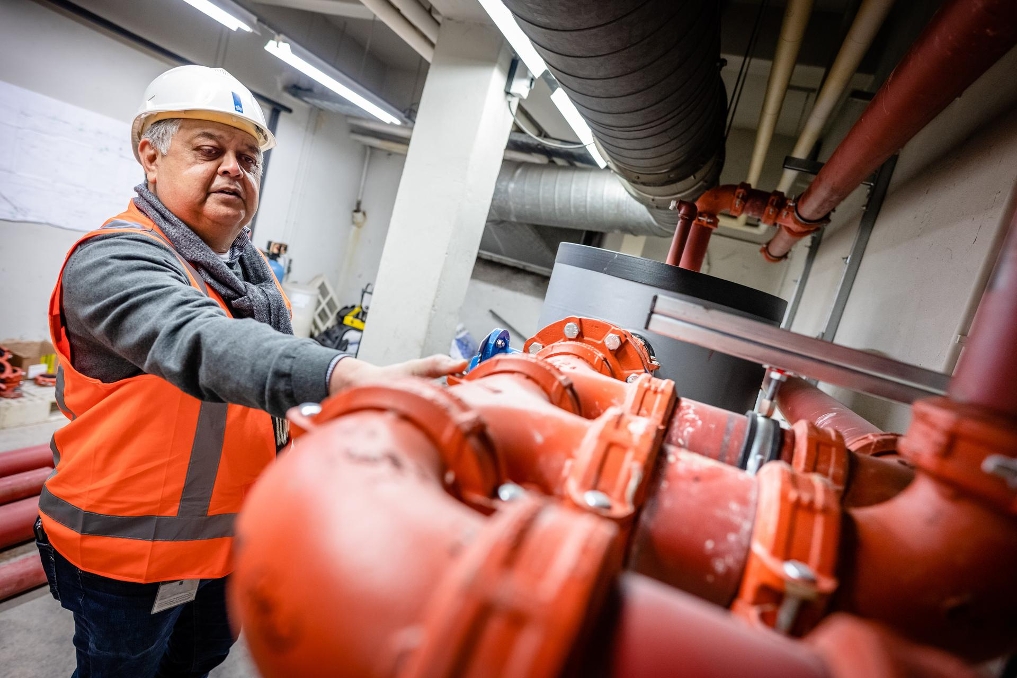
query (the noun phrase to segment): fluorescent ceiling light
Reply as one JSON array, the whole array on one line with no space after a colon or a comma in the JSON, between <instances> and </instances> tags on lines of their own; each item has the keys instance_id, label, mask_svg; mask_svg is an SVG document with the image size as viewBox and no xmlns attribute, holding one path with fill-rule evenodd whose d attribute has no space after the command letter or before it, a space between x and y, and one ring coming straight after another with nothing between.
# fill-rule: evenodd
<instances>
[{"instance_id":1,"label":"fluorescent ceiling light","mask_svg":"<svg viewBox=\"0 0 1017 678\"><path fill-rule=\"evenodd\" d=\"M290 43L281 39L271 40L264 46L267 51L307 76L359 107L366 112L384 122L391 124L402 125L402 120L398 117L341 82L323 69L331 70L337 76L348 80L347 77L309 54L304 57L296 55ZM311 61L319 61L321 67L314 65Z\"/></svg>"},{"instance_id":2,"label":"fluorescent ceiling light","mask_svg":"<svg viewBox=\"0 0 1017 678\"><path fill-rule=\"evenodd\" d=\"M482 6L513 49L535 78L539 78L547 69L546 64L537 52L528 38L519 27L514 17L501 0L478 0Z\"/></svg>"},{"instance_id":3,"label":"fluorescent ceiling light","mask_svg":"<svg viewBox=\"0 0 1017 678\"><path fill-rule=\"evenodd\" d=\"M235 31L241 29L247 32L252 32L252 26L216 5L208 0L183 0L188 4L197 9L231 30ZM255 21L248 19L252 25ZM243 14L249 14L244 11Z\"/></svg>"},{"instance_id":4,"label":"fluorescent ceiling light","mask_svg":"<svg viewBox=\"0 0 1017 678\"><path fill-rule=\"evenodd\" d=\"M552 93L550 98L562 114L566 121L584 145L591 156L596 162L600 168L606 167L606 162L599 152L594 143L594 139L591 130L563 89L559 87Z\"/></svg>"}]
</instances>

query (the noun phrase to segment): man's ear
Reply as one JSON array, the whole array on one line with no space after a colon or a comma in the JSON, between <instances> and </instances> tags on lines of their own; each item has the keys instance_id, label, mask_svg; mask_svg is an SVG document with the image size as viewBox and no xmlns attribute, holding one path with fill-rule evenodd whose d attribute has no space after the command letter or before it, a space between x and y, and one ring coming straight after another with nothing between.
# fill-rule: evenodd
<instances>
[{"instance_id":1,"label":"man's ear","mask_svg":"<svg viewBox=\"0 0 1017 678\"><path fill-rule=\"evenodd\" d=\"M157 178L159 161L162 155L159 151L149 139L145 138L140 140L138 150L139 158L144 169L147 182L151 188L156 184Z\"/></svg>"}]
</instances>

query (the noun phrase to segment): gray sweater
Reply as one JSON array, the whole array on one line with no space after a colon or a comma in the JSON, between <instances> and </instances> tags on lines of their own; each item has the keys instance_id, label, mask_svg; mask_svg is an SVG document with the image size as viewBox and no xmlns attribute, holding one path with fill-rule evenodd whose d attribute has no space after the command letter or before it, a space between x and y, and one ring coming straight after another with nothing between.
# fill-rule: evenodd
<instances>
[{"instance_id":1,"label":"gray sweater","mask_svg":"<svg viewBox=\"0 0 1017 678\"><path fill-rule=\"evenodd\" d=\"M107 383L146 373L162 377L188 394L206 401L234 403L261 409L281 418L288 408L307 402L318 402L328 395L327 377L330 364L340 354L313 341L280 333L266 324L247 318L231 319L216 302L192 286L179 261L167 247L144 235L114 234L92 238L77 248L67 263L63 280L63 305L73 367L83 374ZM240 266L232 267L240 276Z\"/></svg>"}]
</instances>

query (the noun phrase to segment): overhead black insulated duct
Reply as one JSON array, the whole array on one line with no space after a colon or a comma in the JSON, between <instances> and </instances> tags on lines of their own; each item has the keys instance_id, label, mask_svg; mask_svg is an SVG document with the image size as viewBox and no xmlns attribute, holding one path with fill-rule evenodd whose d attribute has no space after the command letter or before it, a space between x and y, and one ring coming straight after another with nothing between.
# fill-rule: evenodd
<instances>
[{"instance_id":1,"label":"overhead black insulated duct","mask_svg":"<svg viewBox=\"0 0 1017 678\"><path fill-rule=\"evenodd\" d=\"M588 124L615 171L625 179L636 196L673 230L675 218L660 213L673 198L692 199L717 182L723 162L723 129L726 111L726 94L719 72L721 3L710 0L612 0L604 3L575 0L504 0L506 4Z\"/></svg>"}]
</instances>

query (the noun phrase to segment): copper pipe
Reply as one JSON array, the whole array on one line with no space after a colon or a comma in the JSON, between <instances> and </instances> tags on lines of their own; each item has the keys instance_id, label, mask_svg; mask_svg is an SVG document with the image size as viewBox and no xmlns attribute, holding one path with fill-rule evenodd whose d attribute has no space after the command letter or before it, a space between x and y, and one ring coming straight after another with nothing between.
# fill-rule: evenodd
<instances>
[{"instance_id":1,"label":"copper pipe","mask_svg":"<svg viewBox=\"0 0 1017 678\"><path fill-rule=\"evenodd\" d=\"M680 261L679 267L688 270L699 272L704 262L711 237L714 229L697 221L693 225Z\"/></svg>"},{"instance_id":2,"label":"copper pipe","mask_svg":"<svg viewBox=\"0 0 1017 678\"><path fill-rule=\"evenodd\" d=\"M0 601L4 600L34 588L44 585L47 579L38 553L31 553L0 563Z\"/></svg>"},{"instance_id":3,"label":"copper pipe","mask_svg":"<svg viewBox=\"0 0 1017 678\"><path fill-rule=\"evenodd\" d=\"M678 217L676 229L665 261L668 265L677 266L680 261L685 248L692 225L697 215L697 208L695 204L687 201L678 201L677 207Z\"/></svg>"},{"instance_id":4,"label":"copper pipe","mask_svg":"<svg viewBox=\"0 0 1017 678\"><path fill-rule=\"evenodd\" d=\"M29 497L38 496L45 481L52 472L52 468L41 468L0 478L0 505L6 504Z\"/></svg>"},{"instance_id":5,"label":"copper pipe","mask_svg":"<svg viewBox=\"0 0 1017 678\"><path fill-rule=\"evenodd\" d=\"M4 548L31 540L34 536L33 527L38 514L38 507L39 497L35 496L10 503L0 506L0 548Z\"/></svg>"},{"instance_id":6,"label":"copper pipe","mask_svg":"<svg viewBox=\"0 0 1017 678\"><path fill-rule=\"evenodd\" d=\"M1014 348L1017 344L1017 212L1010 223L1008 234L988 286L979 305L969 337L949 387L949 397L958 402L982 407L1012 419L1017 417L1017 358L1014 354Z\"/></svg>"},{"instance_id":7,"label":"copper pipe","mask_svg":"<svg viewBox=\"0 0 1017 678\"><path fill-rule=\"evenodd\" d=\"M4 452L0 452L0 477L7 476L44 467L53 468L53 453L49 445L38 445Z\"/></svg>"},{"instance_id":8,"label":"copper pipe","mask_svg":"<svg viewBox=\"0 0 1017 678\"><path fill-rule=\"evenodd\" d=\"M803 222L821 221L886 160L899 150L967 88L1017 43L1017 6L1010 0L949 0L941 8L892 73L811 184L797 201L797 215ZM781 229L766 246L768 253L779 260L802 235Z\"/></svg>"}]
</instances>

